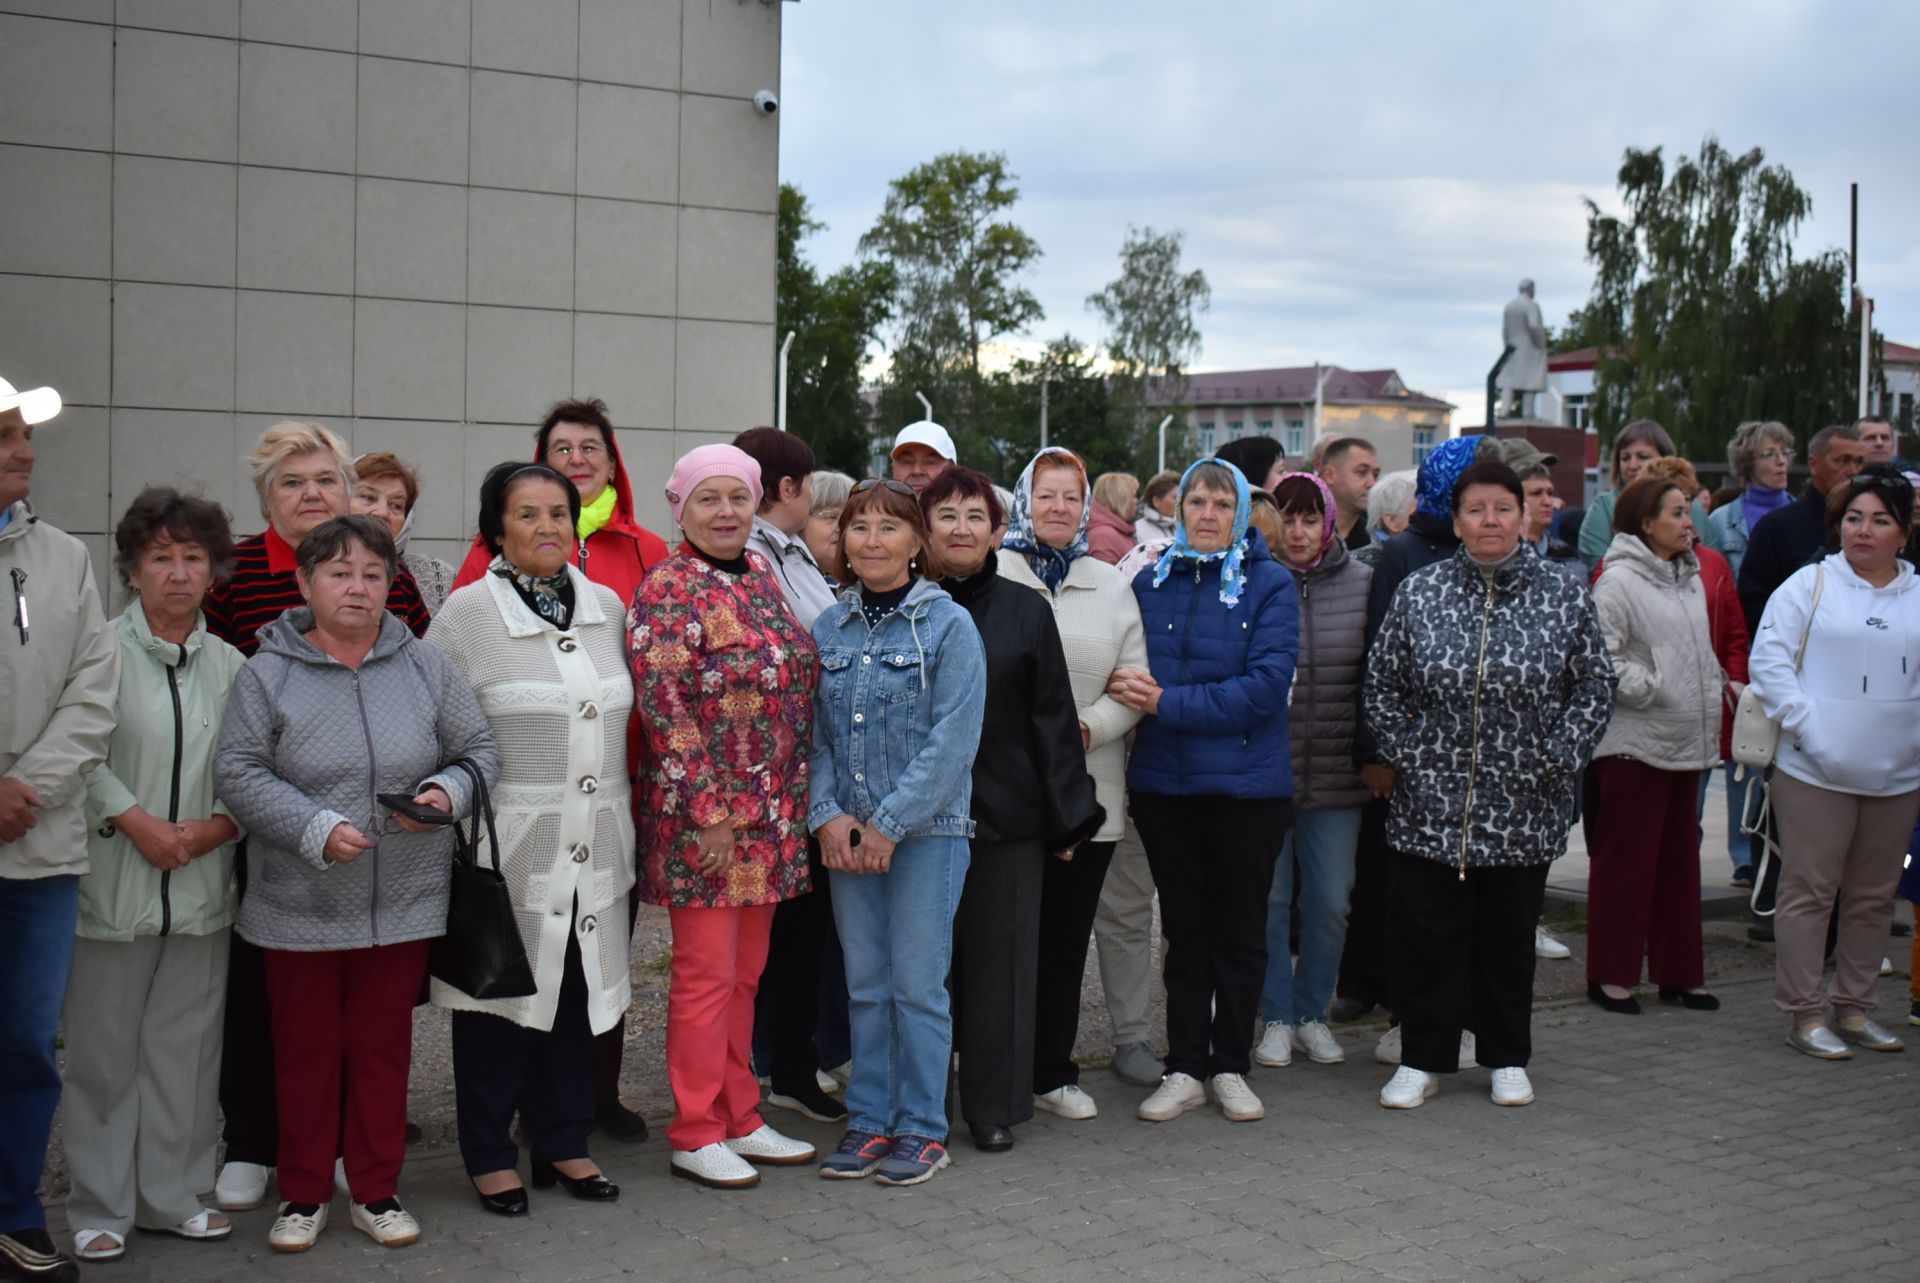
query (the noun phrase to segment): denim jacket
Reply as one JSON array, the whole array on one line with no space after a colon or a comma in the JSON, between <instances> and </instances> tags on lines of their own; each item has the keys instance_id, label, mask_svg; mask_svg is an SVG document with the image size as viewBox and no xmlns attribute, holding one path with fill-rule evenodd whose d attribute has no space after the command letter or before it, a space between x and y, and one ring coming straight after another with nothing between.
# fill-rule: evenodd
<instances>
[{"instance_id":1,"label":"denim jacket","mask_svg":"<svg viewBox=\"0 0 1920 1283\"><path fill-rule=\"evenodd\" d=\"M922 835L972 837L975 828L970 817L972 770L984 716L986 679L984 649L970 615L935 584L917 580L900 607L873 629L866 624L856 586L818 616L813 631L822 665L815 706L808 824L815 831L844 813L896 842Z\"/></svg>"}]
</instances>

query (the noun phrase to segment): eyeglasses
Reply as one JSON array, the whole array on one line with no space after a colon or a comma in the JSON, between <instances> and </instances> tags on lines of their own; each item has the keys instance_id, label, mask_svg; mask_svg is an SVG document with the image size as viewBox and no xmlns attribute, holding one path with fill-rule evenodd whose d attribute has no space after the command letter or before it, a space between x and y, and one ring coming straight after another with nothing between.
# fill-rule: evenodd
<instances>
[{"instance_id":1,"label":"eyeglasses","mask_svg":"<svg viewBox=\"0 0 1920 1283\"><path fill-rule=\"evenodd\" d=\"M584 442L577 447L567 444L550 445L547 452L548 458L555 458L565 463L576 452L584 459L595 462L607 453L603 446L592 442Z\"/></svg>"},{"instance_id":2,"label":"eyeglasses","mask_svg":"<svg viewBox=\"0 0 1920 1283\"><path fill-rule=\"evenodd\" d=\"M856 483L850 493L856 495L878 487L884 487L892 491L917 500L918 494L911 486L904 482L889 478L869 478Z\"/></svg>"},{"instance_id":3,"label":"eyeglasses","mask_svg":"<svg viewBox=\"0 0 1920 1283\"><path fill-rule=\"evenodd\" d=\"M1791 462L1793 455L1790 450L1775 448L1760 452L1757 456L1757 460L1772 462L1776 461Z\"/></svg>"}]
</instances>

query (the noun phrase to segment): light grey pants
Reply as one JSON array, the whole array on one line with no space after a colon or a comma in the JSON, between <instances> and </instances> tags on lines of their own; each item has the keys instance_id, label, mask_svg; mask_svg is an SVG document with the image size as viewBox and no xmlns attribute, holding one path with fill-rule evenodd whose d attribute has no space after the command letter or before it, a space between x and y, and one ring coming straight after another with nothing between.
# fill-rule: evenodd
<instances>
[{"instance_id":1,"label":"light grey pants","mask_svg":"<svg viewBox=\"0 0 1920 1283\"><path fill-rule=\"evenodd\" d=\"M123 942L78 939L64 1013L66 1048L63 1133L73 1185L67 1212L70 1228L109 1230L124 1238L132 1227L163 1228L188 1220L204 1207L200 1196L214 1186L218 1088L230 928L208 934L141 938Z\"/></svg>"},{"instance_id":2,"label":"light grey pants","mask_svg":"<svg viewBox=\"0 0 1920 1283\"><path fill-rule=\"evenodd\" d=\"M1158 976L1152 960L1154 883L1142 842L1129 816L1123 838L1116 846L1101 892L1094 926L1102 983L1116 1047L1153 1041L1152 987Z\"/></svg>"}]
</instances>

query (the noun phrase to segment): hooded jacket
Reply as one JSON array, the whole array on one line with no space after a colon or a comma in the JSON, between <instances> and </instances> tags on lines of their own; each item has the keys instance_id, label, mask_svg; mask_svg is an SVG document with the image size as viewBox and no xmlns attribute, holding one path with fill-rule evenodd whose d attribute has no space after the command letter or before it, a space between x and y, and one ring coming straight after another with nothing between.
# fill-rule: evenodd
<instances>
[{"instance_id":1,"label":"hooded jacket","mask_svg":"<svg viewBox=\"0 0 1920 1283\"><path fill-rule=\"evenodd\" d=\"M630 605L648 569L669 556L669 549L661 537L641 526L633 516L633 492L616 437L609 433L608 445L613 467L612 485L616 488L615 509L606 526L577 543L573 565L595 583L609 587L620 600L623 610ZM483 535L477 535L453 582L454 590L485 577L494 556ZM537 447L533 462L542 462Z\"/></svg>"},{"instance_id":2,"label":"hooded jacket","mask_svg":"<svg viewBox=\"0 0 1920 1283\"><path fill-rule=\"evenodd\" d=\"M184 821L232 814L215 798L213 760L231 685L246 661L238 650L208 633L202 617L182 645L155 638L138 599L110 624L121 654L117 723L105 759L86 779L89 871L80 883L78 935L88 939L125 941L144 936L203 935L232 926L234 914L234 846L226 843L171 871L157 870L112 821L136 805L161 820Z\"/></svg>"},{"instance_id":3,"label":"hooded jacket","mask_svg":"<svg viewBox=\"0 0 1920 1283\"><path fill-rule=\"evenodd\" d=\"M1856 574L1844 555L1830 555L1793 573L1769 599L1750 656L1752 684L1766 712L1783 728L1774 766L1799 781L1835 791L1873 797L1892 797L1920 788L1920 583L1908 562L1896 561L1896 576L1886 588L1876 588ZM1803 635L1807 638L1804 662L1796 671L1795 658ZM1812 609L1817 577L1824 575L1817 611ZM1781 514L1776 513L1761 522L1761 529Z\"/></svg>"},{"instance_id":4,"label":"hooded jacket","mask_svg":"<svg viewBox=\"0 0 1920 1283\"><path fill-rule=\"evenodd\" d=\"M0 844L0 878L27 879L86 873L88 865L83 798L86 776L105 756L114 725L120 658L118 645L104 618L89 556L80 541L37 518L23 499L7 509L10 520L0 531L0 708L0 773L29 785L42 798L35 825L14 841Z\"/></svg>"},{"instance_id":5,"label":"hooded jacket","mask_svg":"<svg viewBox=\"0 0 1920 1283\"><path fill-rule=\"evenodd\" d=\"M1667 771L1699 771L1719 761L1722 710L1728 678L1714 647L1707 594L1698 557L1691 549L1670 560L1661 558L1637 535L1620 533L1615 536L1593 590L1593 602L1617 682L1614 711L1594 757L1626 757Z\"/></svg>"},{"instance_id":6,"label":"hooded jacket","mask_svg":"<svg viewBox=\"0 0 1920 1283\"><path fill-rule=\"evenodd\" d=\"M239 932L258 947L298 952L355 949L434 937L445 933L453 835L447 828L418 834L401 830L376 794L394 791L412 796L431 784L445 789L458 817L471 810L471 782L463 771L442 771L454 758L472 758L492 789L500 762L493 735L466 679L439 649L421 642L390 612L382 613L379 637L357 670L344 667L303 635L314 627L312 610L292 609L258 632L259 648L234 680L215 758L215 790L247 833L248 890L240 909ZM332 830L344 820L376 843L352 862L334 864L322 854Z\"/></svg>"},{"instance_id":7,"label":"hooded jacket","mask_svg":"<svg viewBox=\"0 0 1920 1283\"><path fill-rule=\"evenodd\" d=\"M1116 564L1135 544L1135 526L1102 504L1094 499L1090 505L1087 531L1090 555L1108 564Z\"/></svg>"},{"instance_id":8,"label":"hooded jacket","mask_svg":"<svg viewBox=\"0 0 1920 1283\"><path fill-rule=\"evenodd\" d=\"M1289 711L1294 803L1297 808L1330 809L1362 806L1372 795L1359 778L1356 762L1358 699L1366 657L1365 634L1372 569L1356 560L1337 536L1328 544L1317 566L1304 571L1289 567L1299 593L1300 624L1299 654Z\"/></svg>"},{"instance_id":9,"label":"hooded jacket","mask_svg":"<svg viewBox=\"0 0 1920 1283\"><path fill-rule=\"evenodd\" d=\"M1388 819L1388 840L1399 851L1459 868L1544 865L1563 852L1573 810L1575 778L1606 731L1615 681L1590 597L1581 581L1545 562L1523 543L1508 560L1492 571L1471 560L1465 549L1408 577L1395 594L1370 651L1363 690L1365 713L1381 761L1397 771Z\"/></svg>"}]
</instances>

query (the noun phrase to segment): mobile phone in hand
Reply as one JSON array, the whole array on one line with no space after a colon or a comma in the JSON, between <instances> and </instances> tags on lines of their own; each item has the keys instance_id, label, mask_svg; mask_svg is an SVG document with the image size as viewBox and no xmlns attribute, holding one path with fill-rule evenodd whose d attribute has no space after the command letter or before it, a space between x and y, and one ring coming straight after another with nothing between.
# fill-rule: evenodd
<instances>
[{"instance_id":1,"label":"mobile phone in hand","mask_svg":"<svg viewBox=\"0 0 1920 1283\"><path fill-rule=\"evenodd\" d=\"M378 793L377 800L396 814L404 816L418 823L441 825L454 823L456 817L450 812L424 807L414 801L411 796L397 793Z\"/></svg>"}]
</instances>

